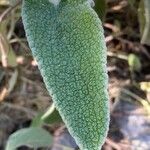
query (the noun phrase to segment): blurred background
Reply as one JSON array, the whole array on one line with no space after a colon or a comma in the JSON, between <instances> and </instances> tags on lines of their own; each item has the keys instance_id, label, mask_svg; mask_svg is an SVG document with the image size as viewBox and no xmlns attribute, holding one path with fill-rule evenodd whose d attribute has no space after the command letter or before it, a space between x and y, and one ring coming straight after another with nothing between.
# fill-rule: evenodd
<instances>
[{"instance_id":1,"label":"blurred background","mask_svg":"<svg viewBox=\"0 0 150 150\"><path fill-rule=\"evenodd\" d=\"M107 54L108 62L107 66L109 77L109 88L111 119L109 133L102 150L150 150L150 0L95 0L95 9L103 22L105 33L105 38L108 49ZM31 52L29 48L22 22L21 15L21 1L13 0L11 2L7 0L0 0L0 150L4 150L7 141L11 134L20 129L32 126L32 127L43 126L50 134L53 139L52 144L49 148L39 148L42 150L69 150L78 149L76 144L68 132L58 113L52 104L52 101L46 89L36 63L32 56ZM51 112L41 121L41 117L50 106ZM32 149L22 145L18 150L28 150Z\"/></svg>"}]
</instances>

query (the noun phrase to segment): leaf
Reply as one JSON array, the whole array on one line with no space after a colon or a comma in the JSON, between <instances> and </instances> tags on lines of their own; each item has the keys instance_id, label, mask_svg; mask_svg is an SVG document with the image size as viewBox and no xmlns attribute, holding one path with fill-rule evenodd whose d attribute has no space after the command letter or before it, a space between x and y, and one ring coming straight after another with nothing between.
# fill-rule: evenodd
<instances>
[{"instance_id":1,"label":"leaf","mask_svg":"<svg viewBox=\"0 0 150 150\"><path fill-rule=\"evenodd\" d=\"M18 70L16 68L12 75L9 81L8 82L8 94L13 91L14 88L16 84L18 76Z\"/></svg>"},{"instance_id":2,"label":"leaf","mask_svg":"<svg viewBox=\"0 0 150 150\"><path fill-rule=\"evenodd\" d=\"M43 120L41 120L42 115L43 117L43 112L39 112L37 115L32 121L30 126L33 127L39 127L43 125Z\"/></svg>"},{"instance_id":3,"label":"leaf","mask_svg":"<svg viewBox=\"0 0 150 150\"><path fill-rule=\"evenodd\" d=\"M48 110L42 117L42 120L46 123L50 124L55 123L62 122L62 119L59 113L56 109L53 103L52 105Z\"/></svg>"},{"instance_id":4,"label":"leaf","mask_svg":"<svg viewBox=\"0 0 150 150\"><path fill-rule=\"evenodd\" d=\"M95 7L94 8L101 20L104 21L106 10L106 0L94 0L95 2Z\"/></svg>"},{"instance_id":5,"label":"leaf","mask_svg":"<svg viewBox=\"0 0 150 150\"><path fill-rule=\"evenodd\" d=\"M7 66L11 67L15 67L17 66L16 57L15 53L14 53L12 48L4 34L0 32L0 60L2 63L4 67L9 67Z\"/></svg>"},{"instance_id":6,"label":"leaf","mask_svg":"<svg viewBox=\"0 0 150 150\"><path fill-rule=\"evenodd\" d=\"M141 63L139 57L134 54L130 54L128 57L128 63L131 71L140 71L141 67Z\"/></svg>"},{"instance_id":7,"label":"leaf","mask_svg":"<svg viewBox=\"0 0 150 150\"><path fill-rule=\"evenodd\" d=\"M15 67L18 65L16 59L17 59L15 54L13 50L11 49L13 48L11 48L8 53L8 66Z\"/></svg>"},{"instance_id":8,"label":"leaf","mask_svg":"<svg viewBox=\"0 0 150 150\"><path fill-rule=\"evenodd\" d=\"M136 0L128 0L128 3L133 7L134 7Z\"/></svg>"},{"instance_id":9,"label":"leaf","mask_svg":"<svg viewBox=\"0 0 150 150\"><path fill-rule=\"evenodd\" d=\"M11 77L8 82L8 87L6 88L5 86L0 93L0 101L3 101L7 95L8 96L10 93L11 92L12 92L17 82L18 75L18 71L16 68L15 70L12 74Z\"/></svg>"},{"instance_id":10,"label":"leaf","mask_svg":"<svg viewBox=\"0 0 150 150\"><path fill-rule=\"evenodd\" d=\"M140 31L142 37L142 35L144 30L145 22L146 22L144 14L145 13L144 6L144 1L141 0L139 4L138 14L138 18L140 25Z\"/></svg>"},{"instance_id":11,"label":"leaf","mask_svg":"<svg viewBox=\"0 0 150 150\"><path fill-rule=\"evenodd\" d=\"M22 129L12 134L9 138L7 143L6 150L14 150L19 147L22 146L27 146L32 148L45 147L49 147L52 143L52 138L50 134L48 132L41 128L33 127L29 127L31 128ZM43 138L40 138L41 137Z\"/></svg>"},{"instance_id":12,"label":"leaf","mask_svg":"<svg viewBox=\"0 0 150 150\"><path fill-rule=\"evenodd\" d=\"M52 104L49 109L48 109L46 113L40 112L33 120L31 124L32 127L42 126L44 123L49 124L57 123L62 122L62 119L59 113L56 109L54 105Z\"/></svg>"},{"instance_id":13,"label":"leaf","mask_svg":"<svg viewBox=\"0 0 150 150\"><path fill-rule=\"evenodd\" d=\"M141 43L144 44L150 45L150 0L144 0L146 1L141 0L140 2L139 9L139 21L140 25L141 39Z\"/></svg>"},{"instance_id":14,"label":"leaf","mask_svg":"<svg viewBox=\"0 0 150 150\"><path fill-rule=\"evenodd\" d=\"M22 14L23 22L27 37L33 56L36 60L44 81L48 90L70 133L75 139L81 150L96 150L101 148L106 138L109 125L109 113L107 88L108 78L106 70L106 45L104 35L104 31L101 22L96 14L89 4L85 1L79 0L67 0L64 2L61 1L58 6L56 6L48 1L40 0L41 1L29 0L23 0ZM49 111L47 116L52 113Z\"/></svg>"}]
</instances>

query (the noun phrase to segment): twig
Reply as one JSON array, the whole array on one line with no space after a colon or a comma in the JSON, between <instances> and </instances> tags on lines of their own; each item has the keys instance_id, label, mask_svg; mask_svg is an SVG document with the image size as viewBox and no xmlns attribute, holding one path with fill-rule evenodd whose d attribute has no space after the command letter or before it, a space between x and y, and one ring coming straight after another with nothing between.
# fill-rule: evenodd
<instances>
[{"instance_id":1,"label":"twig","mask_svg":"<svg viewBox=\"0 0 150 150\"><path fill-rule=\"evenodd\" d=\"M140 100L143 100L148 102L148 100L146 99L144 99L135 94L128 90L124 88L122 88L122 92L123 92L128 95L131 96L131 97L136 99L136 100L140 102Z\"/></svg>"},{"instance_id":2,"label":"twig","mask_svg":"<svg viewBox=\"0 0 150 150\"><path fill-rule=\"evenodd\" d=\"M13 33L13 37L14 36L17 41L18 39L18 42L23 49L28 50L29 49L28 46L25 46L27 45L23 43L22 40L21 41L15 33Z\"/></svg>"},{"instance_id":3,"label":"twig","mask_svg":"<svg viewBox=\"0 0 150 150\"><path fill-rule=\"evenodd\" d=\"M133 45L134 49L136 45L140 50L141 48L140 52L142 49L142 51L149 60L150 58L150 54L148 53L143 45L139 43L134 42L134 43L126 39L124 39L120 37L115 36L114 38L115 38L120 41L124 43L129 45Z\"/></svg>"},{"instance_id":4,"label":"twig","mask_svg":"<svg viewBox=\"0 0 150 150\"><path fill-rule=\"evenodd\" d=\"M127 56L122 54L117 54L109 51L108 50L107 55L111 57L116 57L123 60L127 61L128 57Z\"/></svg>"},{"instance_id":5,"label":"twig","mask_svg":"<svg viewBox=\"0 0 150 150\"><path fill-rule=\"evenodd\" d=\"M105 22L104 27L105 27L112 30L112 31L116 33L117 32L121 30L116 26L112 24L106 23Z\"/></svg>"},{"instance_id":6,"label":"twig","mask_svg":"<svg viewBox=\"0 0 150 150\"><path fill-rule=\"evenodd\" d=\"M118 144L111 140L112 139L107 138L106 141L107 144L110 145L111 145L111 147L117 150L121 150L121 148Z\"/></svg>"},{"instance_id":7,"label":"twig","mask_svg":"<svg viewBox=\"0 0 150 150\"><path fill-rule=\"evenodd\" d=\"M20 1L15 4L15 5L10 7L3 12L0 17L0 22L1 22L6 18L9 13L11 13L12 10L18 6L21 2L21 0Z\"/></svg>"},{"instance_id":8,"label":"twig","mask_svg":"<svg viewBox=\"0 0 150 150\"><path fill-rule=\"evenodd\" d=\"M0 49L2 61L3 68L4 66L6 68L8 66L8 62L7 55L9 47L8 46L6 39L3 35L3 34L0 33Z\"/></svg>"},{"instance_id":9,"label":"twig","mask_svg":"<svg viewBox=\"0 0 150 150\"><path fill-rule=\"evenodd\" d=\"M38 114L34 111L26 108L18 105L18 106L7 102L4 102L0 104L2 105L9 108L13 109L18 110L27 114L30 119L31 117L31 119L37 115Z\"/></svg>"}]
</instances>

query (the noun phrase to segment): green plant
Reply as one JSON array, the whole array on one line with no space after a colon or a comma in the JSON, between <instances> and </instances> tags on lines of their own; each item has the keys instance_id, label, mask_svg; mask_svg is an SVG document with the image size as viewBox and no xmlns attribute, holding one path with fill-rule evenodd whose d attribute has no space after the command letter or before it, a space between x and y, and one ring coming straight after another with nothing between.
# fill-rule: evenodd
<instances>
[{"instance_id":1,"label":"green plant","mask_svg":"<svg viewBox=\"0 0 150 150\"><path fill-rule=\"evenodd\" d=\"M47 88L53 99L54 103L67 127L71 134L75 139L81 150L97 150L101 148L105 140L107 134L109 123L109 109L107 87L108 78L106 68L106 47L104 37L103 28L97 15L91 6L89 0L24 0L22 8L22 17L28 41L34 57L37 61L40 70Z\"/></svg>"},{"instance_id":2,"label":"green plant","mask_svg":"<svg viewBox=\"0 0 150 150\"><path fill-rule=\"evenodd\" d=\"M150 45L150 2L149 0L145 0L145 1L140 0L139 9L138 8L139 14L138 12L140 26L141 38L141 43L144 44Z\"/></svg>"},{"instance_id":3,"label":"green plant","mask_svg":"<svg viewBox=\"0 0 150 150\"><path fill-rule=\"evenodd\" d=\"M95 1L95 5L94 8L98 15L102 21L105 19L106 5L106 0L93 0Z\"/></svg>"},{"instance_id":4,"label":"green plant","mask_svg":"<svg viewBox=\"0 0 150 150\"><path fill-rule=\"evenodd\" d=\"M7 149L11 150L22 145L26 145L32 147L48 146L52 143L47 140L46 133L40 134L41 126L46 123L50 124L62 121L59 113L63 116L63 119L73 135L77 139L81 149L97 149L100 148L105 138L104 133L106 136L109 118L108 111L107 96L101 99L100 97L105 93L102 88L106 89L106 83L102 82L107 80L105 69L106 58L103 34L101 24L92 9L88 4L89 1L102 21L105 15L105 0L94 0L95 4L90 0L48 0L24 0L26 5L28 2L28 8L24 7L24 16L28 16L24 20L28 37L32 51L39 64L40 70L42 70L42 74L55 104L59 111L58 112L54 105L49 108L47 112L40 112L33 120L30 128L26 129L26 133L24 129L18 131L9 137ZM149 45L150 43L150 23L150 0L128 0L128 2L131 6L127 14L128 18L131 14L130 22L125 30L129 32L131 28L133 20L136 20L137 14L139 15L139 23L141 35L141 43ZM140 58L133 54L128 55L128 57L124 56L123 57L117 54L117 57L127 60L130 68L131 79L135 78L136 73L140 73L141 67ZM126 33L121 31L127 23L120 23L117 18L113 24L120 29L113 29L112 37L114 37L122 43L122 41L128 44L133 41L127 38L127 41L122 40L122 34ZM8 49L9 42L2 33L2 44ZM107 22L111 22L110 15L112 11L119 12L114 9L120 7L112 7L113 9L108 10L108 18ZM36 132L40 136L44 136L43 141L38 141L42 144L38 144ZM4 23L1 27L1 32L7 30L9 26ZM121 14L127 8L125 3L118 3L122 7L123 5L123 11L121 9ZM10 0L12 5L16 5L15 3L21 0ZM12 20L11 31L10 33L12 33L15 24ZM30 143L28 143L28 136L30 136ZM105 128L101 132L101 126ZM18 75L16 72L12 77ZM119 33L121 33L121 39L117 37L120 37ZM134 36L139 37L138 33ZM8 65L9 63L9 54L8 56ZM136 85L133 79L132 83ZM37 127L36 130L30 130ZM135 31L130 33L131 36ZM111 1L107 1L111 5ZM7 34L9 38L11 34ZM89 145L94 147L89 148ZM102 47L100 44L102 41ZM99 109L100 106L103 109ZM12 59L11 61L10 60L12 66ZM102 71L102 76L100 76ZM79 120L75 118L80 118Z\"/></svg>"},{"instance_id":5,"label":"green plant","mask_svg":"<svg viewBox=\"0 0 150 150\"><path fill-rule=\"evenodd\" d=\"M138 13L139 27L140 27L141 41L142 44L150 45L150 0L137 0L139 1L135 0L128 0L128 2L136 13L137 15Z\"/></svg>"},{"instance_id":6,"label":"green plant","mask_svg":"<svg viewBox=\"0 0 150 150\"><path fill-rule=\"evenodd\" d=\"M27 147L35 148L47 146L51 146L50 145L52 142L52 138L48 132L41 128L35 127L29 127L31 128L26 128L18 131L13 134L9 137L9 140L6 147L6 150L14 150L18 147L24 145L29 146ZM43 138L38 138L41 137Z\"/></svg>"}]
</instances>

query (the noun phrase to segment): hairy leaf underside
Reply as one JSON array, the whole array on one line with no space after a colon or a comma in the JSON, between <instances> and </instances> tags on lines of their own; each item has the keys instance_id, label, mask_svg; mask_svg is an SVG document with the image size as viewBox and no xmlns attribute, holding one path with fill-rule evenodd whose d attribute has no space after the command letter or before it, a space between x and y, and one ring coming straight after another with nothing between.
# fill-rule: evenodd
<instances>
[{"instance_id":1,"label":"hairy leaf underside","mask_svg":"<svg viewBox=\"0 0 150 150\"><path fill-rule=\"evenodd\" d=\"M30 47L37 62L45 83L48 90L53 99L55 105L67 126L70 133L75 139L81 150L96 150L100 149L105 139L107 133L109 122L109 114L108 101L107 84L108 80L106 68L106 49L102 26L100 21L88 1L82 0L63 0L58 3L60 4L55 5L48 0L24 0L22 12L23 21Z\"/></svg>"}]
</instances>

